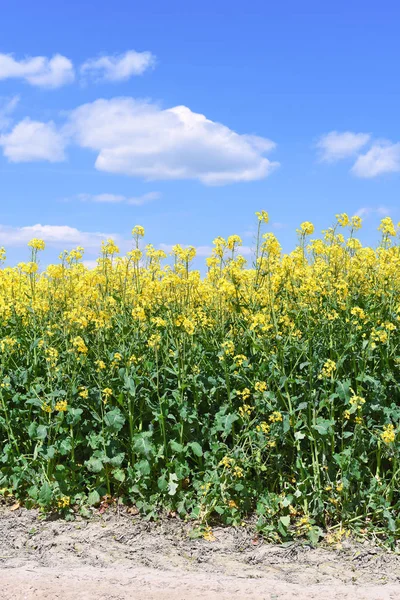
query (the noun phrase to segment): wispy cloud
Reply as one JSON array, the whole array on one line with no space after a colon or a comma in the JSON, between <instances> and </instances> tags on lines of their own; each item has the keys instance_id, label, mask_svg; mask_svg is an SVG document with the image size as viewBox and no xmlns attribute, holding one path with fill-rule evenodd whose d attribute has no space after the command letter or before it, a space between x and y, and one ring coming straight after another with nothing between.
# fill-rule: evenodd
<instances>
[{"instance_id":1,"label":"wispy cloud","mask_svg":"<svg viewBox=\"0 0 400 600\"><path fill-rule=\"evenodd\" d=\"M133 76L141 75L147 70L155 65L156 60L154 55L150 51L140 52L129 50L123 54L111 56L102 56L92 59L87 60L81 67L80 71L83 76L98 82L116 82L128 80Z\"/></svg>"},{"instance_id":2,"label":"wispy cloud","mask_svg":"<svg viewBox=\"0 0 400 600\"><path fill-rule=\"evenodd\" d=\"M356 211L355 215L365 218L371 215L378 215L383 217L388 216L392 213L391 209L383 205L376 207L362 207Z\"/></svg>"},{"instance_id":3,"label":"wispy cloud","mask_svg":"<svg viewBox=\"0 0 400 600\"><path fill-rule=\"evenodd\" d=\"M87 232L65 225L48 225L34 224L36 225L21 227L13 227L4 225L0 225L0 233L1 243L5 246L19 247L24 246L34 237L42 239L49 245L53 247L62 249L66 248L69 249L75 246L79 245L91 250L99 250L101 246L101 241L105 239L112 238L117 242L122 241L119 236L115 234L96 232Z\"/></svg>"},{"instance_id":4,"label":"wispy cloud","mask_svg":"<svg viewBox=\"0 0 400 600\"><path fill-rule=\"evenodd\" d=\"M11 116L19 102L20 98L17 95L10 98L0 98L0 131L6 129L10 126L11 122Z\"/></svg>"},{"instance_id":5,"label":"wispy cloud","mask_svg":"<svg viewBox=\"0 0 400 600\"><path fill-rule=\"evenodd\" d=\"M200 246L194 246L196 250L196 255L200 257L207 257L212 256L213 246L207 245L202 245L204 246L198 245ZM237 249L237 253L244 256L248 256L252 254L252 249L247 246L242 246ZM173 244L168 244L163 243L159 244L159 248L169 254L174 246ZM189 245L182 245L182 248L187 248Z\"/></svg>"},{"instance_id":6,"label":"wispy cloud","mask_svg":"<svg viewBox=\"0 0 400 600\"><path fill-rule=\"evenodd\" d=\"M331 132L320 137L320 138L316 145L320 153L320 160L324 162L333 162L356 155L358 151L368 143L370 139L370 135L365 133L343 132L331 131Z\"/></svg>"},{"instance_id":7,"label":"wispy cloud","mask_svg":"<svg viewBox=\"0 0 400 600\"><path fill-rule=\"evenodd\" d=\"M0 144L3 148L4 155L8 158L10 162L32 162L36 161L61 162L66 158L64 152L66 141L53 122L45 123L31 120L27 118L15 125L12 131L6 134L0 135Z\"/></svg>"},{"instance_id":8,"label":"wispy cloud","mask_svg":"<svg viewBox=\"0 0 400 600\"><path fill-rule=\"evenodd\" d=\"M350 172L357 177L364 178L373 178L384 174L400 172L400 143L394 143L389 140L373 140L370 134L360 133L333 131L325 135L321 136L317 144L320 154L320 160L324 162L335 162L341 159L355 156L356 160L352 167ZM369 149L361 153L362 149L368 144L370 145Z\"/></svg>"},{"instance_id":9,"label":"wispy cloud","mask_svg":"<svg viewBox=\"0 0 400 600\"><path fill-rule=\"evenodd\" d=\"M141 206L161 198L161 192L149 192L142 195L129 197L122 195L108 193L98 194L93 194L81 193L76 196L78 200L85 202L90 202L104 204L126 204L134 206Z\"/></svg>"},{"instance_id":10,"label":"wispy cloud","mask_svg":"<svg viewBox=\"0 0 400 600\"><path fill-rule=\"evenodd\" d=\"M48 88L57 88L70 83L74 80L75 76L73 65L69 59L59 54L54 55L51 59L43 56L29 57L19 60L15 59L13 54L6 54L0 53L0 80L5 79L21 79L33 86Z\"/></svg>"},{"instance_id":11,"label":"wispy cloud","mask_svg":"<svg viewBox=\"0 0 400 600\"><path fill-rule=\"evenodd\" d=\"M367 153L359 156L351 170L354 175L364 178L371 178L388 173L400 173L400 143L393 143L388 141L374 142L374 144Z\"/></svg>"}]
</instances>

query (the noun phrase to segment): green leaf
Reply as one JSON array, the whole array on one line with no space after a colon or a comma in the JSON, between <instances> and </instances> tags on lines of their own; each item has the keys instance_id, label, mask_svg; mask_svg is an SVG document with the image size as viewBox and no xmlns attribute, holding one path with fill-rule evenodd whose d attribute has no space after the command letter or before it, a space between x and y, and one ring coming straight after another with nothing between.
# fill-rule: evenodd
<instances>
[{"instance_id":1,"label":"green leaf","mask_svg":"<svg viewBox=\"0 0 400 600\"><path fill-rule=\"evenodd\" d=\"M98 458L94 457L91 457L88 461L84 462L88 470L93 473L98 473L102 471L103 469L103 465L102 461Z\"/></svg>"},{"instance_id":2,"label":"green leaf","mask_svg":"<svg viewBox=\"0 0 400 600\"><path fill-rule=\"evenodd\" d=\"M307 534L307 536L313 546L317 545L319 540L322 536L322 532L320 528L318 527L312 527Z\"/></svg>"},{"instance_id":3,"label":"green leaf","mask_svg":"<svg viewBox=\"0 0 400 600\"><path fill-rule=\"evenodd\" d=\"M215 430L222 432L223 437L227 437L231 433L232 429L233 423L239 419L238 415L234 413L232 414L223 414L222 409L221 412L216 414L215 423Z\"/></svg>"},{"instance_id":4,"label":"green leaf","mask_svg":"<svg viewBox=\"0 0 400 600\"><path fill-rule=\"evenodd\" d=\"M301 440L305 438L305 434L300 431L296 431L298 432L295 432L295 440Z\"/></svg>"},{"instance_id":5,"label":"green leaf","mask_svg":"<svg viewBox=\"0 0 400 600\"><path fill-rule=\"evenodd\" d=\"M88 503L91 507L92 506L99 504L101 499L99 493L95 490L93 490L88 496Z\"/></svg>"},{"instance_id":6,"label":"green leaf","mask_svg":"<svg viewBox=\"0 0 400 600\"><path fill-rule=\"evenodd\" d=\"M290 422L289 415L285 414L283 418L283 433L287 433L288 430L289 432L290 426Z\"/></svg>"},{"instance_id":7,"label":"green leaf","mask_svg":"<svg viewBox=\"0 0 400 600\"><path fill-rule=\"evenodd\" d=\"M28 434L30 438L36 438L36 434L37 426L36 422L31 422L28 428Z\"/></svg>"},{"instance_id":8,"label":"green leaf","mask_svg":"<svg viewBox=\"0 0 400 600\"><path fill-rule=\"evenodd\" d=\"M125 479L125 473L123 469L116 469L113 473L114 478L118 481L122 483Z\"/></svg>"},{"instance_id":9,"label":"green leaf","mask_svg":"<svg viewBox=\"0 0 400 600\"><path fill-rule=\"evenodd\" d=\"M37 439L42 440L44 440L47 436L47 427L43 425L39 425L37 428L36 435Z\"/></svg>"},{"instance_id":10,"label":"green leaf","mask_svg":"<svg viewBox=\"0 0 400 600\"><path fill-rule=\"evenodd\" d=\"M35 485L27 489L29 497L33 499L35 501L37 501L39 493L39 490L37 486Z\"/></svg>"},{"instance_id":11,"label":"green leaf","mask_svg":"<svg viewBox=\"0 0 400 600\"><path fill-rule=\"evenodd\" d=\"M151 470L149 461L145 459L138 461L135 465L135 469L142 475L149 475Z\"/></svg>"},{"instance_id":12,"label":"green leaf","mask_svg":"<svg viewBox=\"0 0 400 600\"><path fill-rule=\"evenodd\" d=\"M39 408L41 408L42 404L43 404L42 400L39 400L38 398L34 398L26 401L26 404L35 406Z\"/></svg>"},{"instance_id":13,"label":"green leaf","mask_svg":"<svg viewBox=\"0 0 400 600\"><path fill-rule=\"evenodd\" d=\"M55 454L55 447L52 445L47 447L47 451L45 455L45 456L47 459L51 459L54 458Z\"/></svg>"},{"instance_id":14,"label":"green leaf","mask_svg":"<svg viewBox=\"0 0 400 600\"><path fill-rule=\"evenodd\" d=\"M125 374L124 381L124 386L131 396L134 396L135 394L135 384L134 380L130 377L126 375Z\"/></svg>"},{"instance_id":15,"label":"green leaf","mask_svg":"<svg viewBox=\"0 0 400 600\"><path fill-rule=\"evenodd\" d=\"M158 478L158 488L162 491L166 491L168 487L168 483L166 479L166 475L164 474Z\"/></svg>"},{"instance_id":16,"label":"green leaf","mask_svg":"<svg viewBox=\"0 0 400 600\"><path fill-rule=\"evenodd\" d=\"M170 446L173 451L174 452L178 453L182 453L184 450L184 446L181 444L173 440L170 442Z\"/></svg>"},{"instance_id":17,"label":"green leaf","mask_svg":"<svg viewBox=\"0 0 400 600\"><path fill-rule=\"evenodd\" d=\"M172 496L175 495L177 489L179 484L178 482L178 478L176 474L177 473L170 473L169 475L168 490L168 494Z\"/></svg>"},{"instance_id":18,"label":"green leaf","mask_svg":"<svg viewBox=\"0 0 400 600\"><path fill-rule=\"evenodd\" d=\"M290 516L288 515L284 516L282 516L280 517L280 521L286 530L289 527L290 523Z\"/></svg>"},{"instance_id":19,"label":"green leaf","mask_svg":"<svg viewBox=\"0 0 400 600\"><path fill-rule=\"evenodd\" d=\"M59 445L59 453L63 456L67 455L71 450L72 448L71 439L69 438L64 438Z\"/></svg>"},{"instance_id":20,"label":"green leaf","mask_svg":"<svg viewBox=\"0 0 400 600\"><path fill-rule=\"evenodd\" d=\"M119 432L122 428L125 422L125 418L119 409L116 408L106 413L104 418L105 424L112 432Z\"/></svg>"},{"instance_id":21,"label":"green leaf","mask_svg":"<svg viewBox=\"0 0 400 600\"><path fill-rule=\"evenodd\" d=\"M203 452L202 448L198 442L192 442L187 445L190 446L194 454L198 457L199 457L203 456Z\"/></svg>"},{"instance_id":22,"label":"green leaf","mask_svg":"<svg viewBox=\"0 0 400 600\"><path fill-rule=\"evenodd\" d=\"M150 440L152 433L151 431L147 431L136 435L134 439L134 448L137 453L149 457L154 451L153 446Z\"/></svg>"},{"instance_id":23,"label":"green leaf","mask_svg":"<svg viewBox=\"0 0 400 600\"><path fill-rule=\"evenodd\" d=\"M109 463L114 467L119 467L122 463L125 457L125 453L120 453L116 455L109 459Z\"/></svg>"},{"instance_id":24,"label":"green leaf","mask_svg":"<svg viewBox=\"0 0 400 600\"><path fill-rule=\"evenodd\" d=\"M318 417L316 424L312 426L312 428L322 435L326 435L330 432L331 428L334 423L335 422L330 420L319 418Z\"/></svg>"},{"instance_id":25,"label":"green leaf","mask_svg":"<svg viewBox=\"0 0 400 600\"><path fill-rule=\"evenodd\" d=\"M72 408L68 408L66 419L68 424L73 425L77 424L81 419L81 416L83 412L83 410L79 408L74 408L70 407Z\"/></svg>"},{"instance_id":26,"label":"green leaf","mask_svg":"<svg viewBox=\"0 0 400 600\"><path fill-rule=\"evenodd\" d=\"M52 499L52 490L48 482L44 482L39 491L38 500L39 505L44 506L49 505Z\"/></svg>"}]
</instances>

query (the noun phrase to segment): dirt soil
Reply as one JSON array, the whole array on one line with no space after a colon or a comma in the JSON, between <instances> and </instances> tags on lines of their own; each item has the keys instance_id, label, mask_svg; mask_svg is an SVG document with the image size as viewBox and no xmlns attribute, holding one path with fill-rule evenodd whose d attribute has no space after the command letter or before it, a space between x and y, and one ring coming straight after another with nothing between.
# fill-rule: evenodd
<instances>
[{"instance_id":1,"label":"dirt soil","mask_svg":"<svg viewBox=\"0 0 400 600\"><path fill-rule=\"evenodd\" d=\"M42 520L37 512L14 507L0 507L0 592L2 600L125 600L129 599L152 600L244 599L271 600L400 600L400 557L372 546L345 542L341 550L325 548L314 549L298 542L288 546L264 544L246 529L216 528L214 542L189 537L190 527L177 519L164 520L158 523L151 523L125 512L108 511L89 520Z\"/></svg>"}]
</instances>

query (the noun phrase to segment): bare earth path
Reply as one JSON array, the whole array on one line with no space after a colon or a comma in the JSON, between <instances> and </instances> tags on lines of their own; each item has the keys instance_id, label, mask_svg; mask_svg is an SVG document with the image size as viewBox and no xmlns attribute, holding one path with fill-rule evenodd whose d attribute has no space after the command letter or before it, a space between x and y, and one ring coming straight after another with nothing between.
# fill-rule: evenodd
<instances>
[{"instance_id":1,"label":"bare earth path","mask_svg":"<svg viewBox=\"0 0 400 600\"><path fill-rule=\"evenodd\" d=\"M254 541L245 529L216 529L216 541L193 540L188 537L189 527L174 519L152 524L130 515L107 513L90 521L42 521L34 511L0 509L0 591L2 600L125 600L129 599L152 600L242 599L289 600L400 600L400 557L366 546L344 545L343 550L313 549L295 544L289 547L275 546Z\"/></svg>"}]
</instances>

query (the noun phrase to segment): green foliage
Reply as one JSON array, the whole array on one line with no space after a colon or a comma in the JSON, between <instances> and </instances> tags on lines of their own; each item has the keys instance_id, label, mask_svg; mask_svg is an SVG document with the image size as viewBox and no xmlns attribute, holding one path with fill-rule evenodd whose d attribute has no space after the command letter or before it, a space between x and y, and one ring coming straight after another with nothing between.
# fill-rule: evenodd
<instances>
[{"instance_id":1,"label":"green foliage","mask_svg":"<svg viewBox=\"0 0 400 600\"><path fill-rule=\"evenodd\" d=\"M338 527L369 531L393 543L400 534L400 452L398 427L400 420L400 290L389 283L399 260L398 253L385 258L384 246L370 271L357 263L353 271L341 267L355 255L341 246L338 265L329 254L327 261L306 268L303 245L289 267L263 252L263 270L241 271L233 259L226 268L216 262L214 274L203 284L186 269L161 275L149 269L145 283L137 263L130 272L106 267L90 276L77 268L45 275L40 303L35 303L36 281L31 278L32 288L28 303L24 295L18 309L3 305L4 322L0 323L0 485L31 506L67 511L73 506L98 505L104 495L117 496L135 504L150 519L164 509L175 511L181 516L200 520L206 526L215 520L235 526L256 513L258 529L269 539L285 540L304 535L315 545L326 529ZM85 293L96 297L81 313L69 298ZM11 277L10 287L16 294L20 284Z\"/></svg>"}]
</instances>

